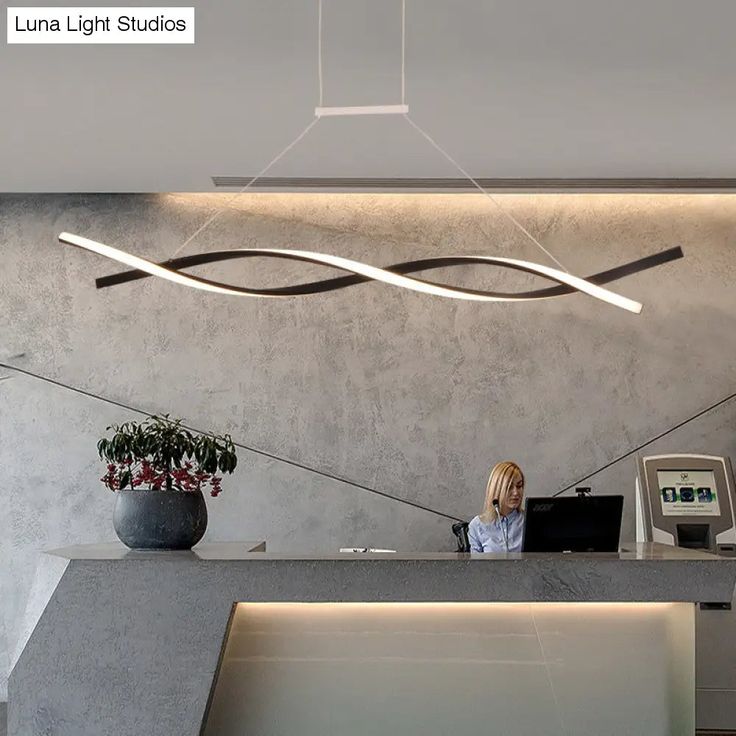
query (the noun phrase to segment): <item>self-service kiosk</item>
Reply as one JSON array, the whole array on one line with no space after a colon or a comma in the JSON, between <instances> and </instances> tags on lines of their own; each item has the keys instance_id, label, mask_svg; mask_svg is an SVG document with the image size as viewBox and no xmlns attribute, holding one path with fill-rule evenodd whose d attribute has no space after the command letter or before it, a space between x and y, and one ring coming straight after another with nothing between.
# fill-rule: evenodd
<instances>
[{"instance_id":1,"label":"self-service kiosk","mask_svg":"<svg viewBox=\"0 0 736 736\"><path fill-rule=\"evenodd\" d=\"M689 548L701 549L720 555L733 556L736 552L736 519L734 515L736 500L733 471L729 459L725 457L690 454L673 454L639 457L636 492L636 515L637 541L651 541ZM711 610L702 603L696 615L696 728L712 731L736 731L736 605L732 604L730 610Z\"/></svg>"},{"instance_id":2,"label":"self-service kiosk","mask_svg":"<svg viewBox=\"0 0 736 736\"><path fill-rule=\"evenodd\" d=\"M659 542L682 547L708 550L717 554L733 554L736 549L736 518L734 514L735 501L733 472L728 458L702 455L673 454L641 457L638 462L637 495L637 540Z\"/></svg>"}]
</instances>

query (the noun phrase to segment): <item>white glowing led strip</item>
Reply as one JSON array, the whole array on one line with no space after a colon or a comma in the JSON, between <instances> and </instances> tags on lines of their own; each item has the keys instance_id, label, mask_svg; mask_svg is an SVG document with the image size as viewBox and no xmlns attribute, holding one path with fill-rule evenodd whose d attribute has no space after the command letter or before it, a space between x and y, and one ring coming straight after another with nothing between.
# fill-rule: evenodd
<instances>
[{"instance_id":1,"label":"white glowing led strip","mask_svg":"<svg viewBox=\"0 0 736 736\"><path fill-rule=\"evenodd\" d=\"M361 275L376 281L440 297L483 302L499 302L530 301L534 298L513 298L479 294L470 294L447 287L427 283L346 258L316 252L285 249L236 249L232 251L264 255L275 254L311 259L318 263ZM200 282L182 273L168 269L150 261L104 244L66 232L59 235L59 241L94 252L131 267L178 284L225 295L275 297L275 295L250 295L225 287ZM486 262L520 267L567 285L588 295L618 307L639 314L643 308L641 304L577 277L556 269L522 260L488 256L467 256L474 259L480 258Z\"/></svg>"}]
</instances>

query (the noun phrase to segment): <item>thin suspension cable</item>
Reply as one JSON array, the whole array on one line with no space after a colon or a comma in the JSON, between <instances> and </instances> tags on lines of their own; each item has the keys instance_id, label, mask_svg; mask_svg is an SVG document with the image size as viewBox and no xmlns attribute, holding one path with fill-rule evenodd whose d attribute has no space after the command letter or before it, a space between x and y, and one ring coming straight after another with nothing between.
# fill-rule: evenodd
<instances>
[{"instance_id":1,"label":"thin suspension cable","mask_svg":"<svg viewBox=\"0 0 736 736\"><path fill-rule=\"evenodd\" d=\"M568 269L527 230L499 201L480 185L478 181L473 177L420 126L411 119L408 114L404 114L404 117L414 129L420 133L435 149L459 171L484 195L492 202L493 202L502 214L508 219L532 242L538 247L553 261L563 270L569 273Z\"/></svg>"},{"instance_id":2,"label":"thin suspension cable","mask_svg":"<svg viewBox=\"0 0 736 736\"><path fill-rule=\"evenodd\" d=\"M401 37L401 105L406 104L405 99L405 42L406 30L405 32L406 24L406 0L402 0L402 4Z\"/></svg>"},{"instance_id":3,"label":"thin suspension cable","mask_svg":"<svg viewBox=\"0 0 736 736\"><path fill-rule=\"evenodd\" d=\"M241 195L263 176L287 153L304 138L314 125L318 122L319 118L314 118L297 136L260 171L253 177L238 191L223 204L218 210L205 220L203 224L186 239L170 257L172 258L179 254L183 249L216 220L220 217L230 204Z\"/></svg>"},{"instance_id":4,"label":"thin suspension cable","mask_svg":"<svg viewBox=\"0 0 736 736\"><path fill-rule=\"evenodd\" d=\"M322 52L322 0L318 0L318 71L319 93L319 106L323 108L323 74L322 59L323 55Z\"/></svg>"}]
</instances>

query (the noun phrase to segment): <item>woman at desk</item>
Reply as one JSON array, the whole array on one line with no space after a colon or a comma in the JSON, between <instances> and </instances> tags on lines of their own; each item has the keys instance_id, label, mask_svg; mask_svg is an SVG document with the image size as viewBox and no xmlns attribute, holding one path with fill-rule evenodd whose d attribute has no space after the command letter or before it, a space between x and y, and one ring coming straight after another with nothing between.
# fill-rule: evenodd
<instances>
[{"instance_id":1,"label":"woman at desk","mask_svg":"<svg viewBox=\"0 0 736 736\"><path fill-rule=\"evenodd\" d=\"M468 532L471 552L491 552L500 553L521 551L523 527L523 514L521 508L524 491L524 476L519 466L515 463L507 461L496 464L493 468L488 481L483 512L469 523Z\"/></svg>"}]
</instances>

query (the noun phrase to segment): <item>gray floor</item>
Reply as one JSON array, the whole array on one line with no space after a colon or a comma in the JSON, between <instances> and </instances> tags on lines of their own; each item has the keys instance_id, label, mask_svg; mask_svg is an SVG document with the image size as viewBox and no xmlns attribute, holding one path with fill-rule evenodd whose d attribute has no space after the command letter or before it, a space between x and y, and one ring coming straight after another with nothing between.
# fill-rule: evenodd
<instances>
[{"instance_id":1,"label":"gray floor","mask_svg":"<svg viewBox=\"0 0 736 736\"><path fill-rule=\"evenodd\" d=\"M7 703L0 703L0 736L7 736L7 725L6 721L7 715ZM697 731L698 736L724 736L728 734L736 734L736 732L725 732L723 731L715 732Z\"/></svg>"},{"instance_id":2,"label":"gray floor","mask_svg":"<svg viewBox=\"0 0 736 736\"><path fill-rule=\"evenodd\" d=\"M6 721L7 715L7 703L0 703L0 736L7 736L7 725ZM716 732L697 731L698 736L715 736ZM718 736L723 736L726 734L736 734L736 732L725 732L721 731L717 732Z\"/></svg>"}]
</instances>

